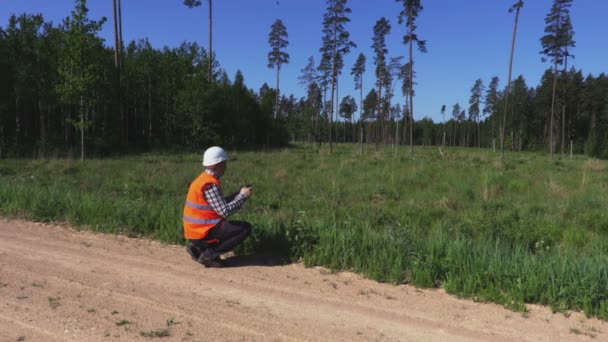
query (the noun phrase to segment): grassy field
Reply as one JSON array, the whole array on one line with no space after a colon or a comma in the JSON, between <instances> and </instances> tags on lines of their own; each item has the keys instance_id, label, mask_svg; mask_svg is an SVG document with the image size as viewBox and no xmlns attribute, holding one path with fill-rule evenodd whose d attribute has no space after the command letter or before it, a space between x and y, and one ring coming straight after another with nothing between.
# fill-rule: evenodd
<instances>
[{"instance_id":1,"label":"grassy field","mask_svg":"<svg viewBox=\"0 0 608 342\"><path fill-rule=\"evenodd\" d=\"M226 194L235 191L242 184L253 183L255 192L242 211L232 218L253 222L254 234L238 249L239 253L266 252L291 260L302 258L307 265L322 265L338 270L353 270L380 281L412 284L423 287L443 287L450 293L480 301L491 301L525 312L525 303L548 304L556 311L583 310L588 315L608 319L608 163L582 157L551 161L546 154L507 153L503 163L498 155L487 150L450 149L444 158L434 148L418 148L414 155L388 148L376 151L370 146L361 157L356 146L339 145L330 156L325 147L299 145L290 149L268 152L233 152L223 183ZM81 162L68 160L0 160L0 214L41 221L65 221L94 230L155 238L168 243L182 243L181 213L188 185L202 169L199 154L148 154L139 156Z\"/></svg>"}]
</instances>

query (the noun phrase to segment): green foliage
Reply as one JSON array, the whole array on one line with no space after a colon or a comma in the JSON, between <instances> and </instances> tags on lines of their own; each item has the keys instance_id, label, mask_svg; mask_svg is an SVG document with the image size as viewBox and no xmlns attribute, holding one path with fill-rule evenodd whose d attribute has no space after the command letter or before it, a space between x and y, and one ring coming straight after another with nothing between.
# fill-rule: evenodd
<instances>
[{"instance_id":1,"label":"green foliage","mask_svg":"<svg viewBox=\"0 0 608 342\"><path fill-rule=\"evenodd\" d=\"M277 19L273 24L270 31L268 40L271 50L268 54L268 68L274 68L275 66L280 70L281 65L289 63L289 54L283 50L288 46L289 42L287 40L288 35L287 30L283 23L281 19Z\"/></svg>"},{"instance_id":2,"label":"green foliage","mask_svg":"<svg viewBox=\"0 0 608 342\"><path fill-rule=\"evenodd\" d=\"M303 260L306 265L321 265L337 270L351 270L377 280L395 283L407 282L420 287L442 287L451 293L481 301L493 301L515 310L525 310L525 303L549 304L555 311L582 310L589 315L608 318L608 197L604 187L606 162L581 158L549 162L543 154L506 153L504 160L489 151L450 148L442 158L434 148L420 148L416 155L395 154L393 150L368 147L361 157L357 147L339 145L331 156L326 148L300 145L292 149L263 152L230 152L232 160L222 181L227 193L255 178L254 195L234 218L251 222L254 228L251 236L237 249L238 253L268 253L281 260ZM0 160L0 214L41 221L65 221L94 230L155 238L167 243L183 243L181 212L188 184L201 170L199 154L145 154L138 156L78 163L68 160Z\"/></svg>"},{"instance_id":3,"label":"green foliage","mask_svg":"<svg viewBox=\"0 0 608 342\"><path fill-rule=\"evenodd\" d=\"M215 59L211 69L207 68L210 58L208 52L197 44L185 42L177 47L153 48L147 38L127 43L122 60L122 75L124 87L122 97L129 100L122 113L118 109L113 49L103 45L99 33L105 22L105 17L98 21L89 20L85 1L78 0L71 16L65 19L62 25L55 26L38 15L11 16L6 29L0 28L0 71L4 77L0 78L0 91L7 95L0 99L0 157L11 155L24 156L71 156L81 144L81 134L90 156L106 155L118 151L137 151L170 147L197 151L207 145L222 145L232 147L284 146L287 142L287 128L285 122L272 122L275 98L271 107L264 107L262 96L247 88L239 71L231 81ZM291 113L300 113L299 108L293 106Z\"/></svg>"}]
</instances>

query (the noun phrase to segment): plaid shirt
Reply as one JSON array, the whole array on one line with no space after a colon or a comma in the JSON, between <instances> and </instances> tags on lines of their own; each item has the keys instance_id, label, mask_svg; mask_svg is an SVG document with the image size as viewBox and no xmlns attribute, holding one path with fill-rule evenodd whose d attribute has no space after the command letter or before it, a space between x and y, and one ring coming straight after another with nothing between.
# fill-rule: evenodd
<instances>
[{"instance_id":1,"label":"plaid shirt","mask_svg":"<svg viewBox=\"0 0 608 342\"><path fill-rule=\"evenodd\" d=\"M225 218L239 210L247 198L238 192L232 194L224 199L221 188L215 184L207 184L202 191L205 199L213 209L221 216ZM213 171L207 169L205 172L217 178Z\"/></svg>"}]
</instances>

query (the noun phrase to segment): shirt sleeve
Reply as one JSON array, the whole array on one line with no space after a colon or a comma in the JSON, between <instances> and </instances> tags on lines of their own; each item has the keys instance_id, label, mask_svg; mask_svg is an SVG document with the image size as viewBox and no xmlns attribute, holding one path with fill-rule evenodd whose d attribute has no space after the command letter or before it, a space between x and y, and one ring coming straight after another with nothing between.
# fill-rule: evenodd
<instances>
[{"instance_id":1,"label":"shirt sleeve","mask_svg":"<svg viewBox=\"0 0 608 342\"><path fill-rule=\"evenodd\" d=\"M227 202L223 195L220 187L215 184L209 184L204 187L203 192L205 199L216 213L221 216L225 218L239 210L243 204L246 199L246 197L238 193L231 201Z\"/></svg>"}]
</instances>

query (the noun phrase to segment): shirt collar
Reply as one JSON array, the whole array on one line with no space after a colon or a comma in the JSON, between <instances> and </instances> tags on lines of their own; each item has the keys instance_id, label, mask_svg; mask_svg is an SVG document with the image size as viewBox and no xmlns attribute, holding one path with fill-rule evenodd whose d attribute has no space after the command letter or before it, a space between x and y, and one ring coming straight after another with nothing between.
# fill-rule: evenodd
<instances>
[{"instance_id":1,"label":"shirt collar","mask_svg":"<svg viewBox=\"0 0 608 342\"><path fill-rule=\"evenodd\" d=\"M205 173L212 175L214 178L219 179L219 177L210 169L205 169Z\"/></svg>"}]
</instances>

